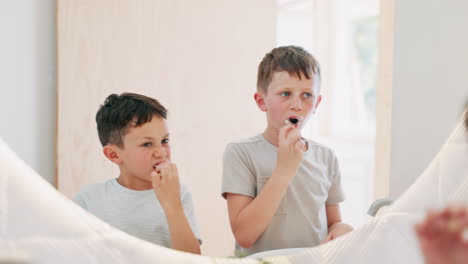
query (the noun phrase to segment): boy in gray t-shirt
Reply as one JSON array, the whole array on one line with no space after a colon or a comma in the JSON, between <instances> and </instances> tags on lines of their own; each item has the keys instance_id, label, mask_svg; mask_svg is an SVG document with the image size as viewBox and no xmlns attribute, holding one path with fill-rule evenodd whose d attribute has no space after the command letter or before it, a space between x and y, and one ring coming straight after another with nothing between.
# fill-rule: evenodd
<instances>
[{"instance_id":1,"label":"boy in gray t-shirt","mask_svg":"<svg viewBox=\"0 0 468 264\"><path fill-rule=\"evenodd\" d=\"M230 223L236 242L236 248L243 254L251 254L263 251L285 248L312 247L340 236L352 230L350 226L341 222L339 203L344 200L340 179L340 174L337 160L333 151L326 147L301 137L300 131L303 125L315 111L321 100L320 91L320 72L318 63L313 56L302 48L295 46L286 46L274 49L265 56L258 68L257 89L254 98L260 110L266 112L267 120L267 127L263 133L248 139L230 143L226 148L223 160L223 172L222 195L227 200Z\"/></svg>"},{"instance_id":2,"label":"boy in gray t-shirt","mask_svg":"<svg viewBox=\"0 0 468 264\"><path fill-rule=\"evenodd\" d=\"M166 121L167 111L157 100L142 95L130 93L125 93L120 95L112 94L108 96L96 115L97 128L104 154L109 160L118 165L120 172L118 178L101 183L89 185L81 189L74 199L76 203L91 213L115 227L132 235L159 245L200 255L200 240L196 224L191 197L186 187L180 184L176 165L171 162L168 127Z\"/></svg>"}]
</instances>

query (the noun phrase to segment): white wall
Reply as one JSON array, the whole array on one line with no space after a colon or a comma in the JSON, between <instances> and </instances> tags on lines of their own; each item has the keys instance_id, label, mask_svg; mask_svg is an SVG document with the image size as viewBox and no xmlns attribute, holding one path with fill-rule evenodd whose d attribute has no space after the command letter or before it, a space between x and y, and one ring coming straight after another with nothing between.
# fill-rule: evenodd
<instances>
[{"instance_id":1,"label":"white wall","mask_svg":"<svg viewBox=\"0 0 468 264\"><path fill-rule=\"evenodd\" d=\"M0 1L0 87L1 91L0 102L0 137L28 164L42 175L48 182L53 183L55 170L54 147L55 135L55 0L22 0L20 1Z\"/></svg>"},{"instance_id":2,"label":"white wall","mask_svg":"<svg viewBox=\"0 0 468 264\"><path fill-rule=\"evenodd\" d=\"M468 9L468 2L463 0L436 1L414 0L382 0L382 7L388 6L388 2L393 2L394 6L393 18L394 22L392 31L382 32L389 35L382 37L394 43L383 43L385 50L380 52L387 65L393 64L390 69L393 73L387 79L384 74L380 76L389 84L393 81L393 85L386 86L391 90L381 91L380 103L388 105L388 114L383 110L378 114L378 118L388 119L390 131L387 138L379 138L388 141L387 149L378 148L377 151L388 151L389 178L388 193L391 197L398 197L419 176L434 157L454 127L463 110L465 103L468 98L468 75L466 71L468 67L468 32L465 27L468 23L468 17L466 13ZM377 173L385 174L385 166L378 165ZM388 53L392 54L390 58L385 58ZM383 13L392 11L382 9ZM385 97L381 96L386 93Z\"/></svg>"}]
</instances>

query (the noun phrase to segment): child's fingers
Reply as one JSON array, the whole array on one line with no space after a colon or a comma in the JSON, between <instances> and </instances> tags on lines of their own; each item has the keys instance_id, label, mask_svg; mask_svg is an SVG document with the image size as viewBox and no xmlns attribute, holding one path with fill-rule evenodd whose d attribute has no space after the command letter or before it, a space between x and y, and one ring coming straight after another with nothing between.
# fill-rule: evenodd
<instances>
[{"instance_id":1,"label":"child's fingers","mask_svg":"<svg viewBox=\"0 0 468 264\"><path fill-rule=\"evenodd\" d=\"M415 225L415 230L418 235L422 238L426 238L433 237L436 235L437 231L432 225L430 222L429 224L427 220L424 220L424 221L420 223Z\"/></svg>"},{"instance_id":2,"label":"child's fingers","mask_svg":"<svg viewBox=\"0 0 468 264\"><path fill-rule=\"evenodd\" d=\"M279 142L287 142L288 135L294 128L294 126L290 124L288 125L286 125L280 128L279 133Z\"/></svg>"},{"instance_id":3,"label":"child's fingers","mask_svg":"<svg viewBox=\"0 0 468 264\"><path fill-rule=\"evenodd\" d=\"M158 188L158 187L160 184L161 178L160 174L155 171L152 171L151 174L151 176L153 188Z\"/></svg>"},{"instance_id":4,"label":"child's fingers","mask_svg":"<svg viewBox=\"0 0 468 264\"><path fill-rule=\"evenodd\" d=\"M165 166L161 168L161 174L160 172L161 178L161 183L164 184L168 181L171 176L170 173L171 175L170 171L171 173L171 167L169 166Z\"/></svg>"},{"instance_id":5,"label":"child's fingers","mask_svg":"<svg viewBox=\"0 0 468 264\"><path fill-rule=\"evenodd\" d=\"M460 238L463 243L464 247L468 248L468 228L465 228L461 234L461 237Z\"/></svg>"},{"instance_id":6,"label":"child's fingers","mask_svg":"<svg viewBox=\"0 0 468 264\"><path fill-rule=\"evenodd\" d=\"M290 133L290 137L288 140L288 144L290 147L291 151L298 152L304 152L305 146L305 144L300 135L299 131L294 131Z\"/></svg>"},{"instance_id":7,"label":"child's fingers","mask_svg":"<svg viewBox=\"0 0 468 264\"><path fill-rule=\"evenodd\" d=\"M167 169L167 173L166 178L168 182L172 182L174 179L174 172L175 174L174 164L170 164Z\"/></svg>"},{"instance_id":8,"label":"child's fingers","mask_svg":"<svg viewBox=\"0 0 468 264\"><path fill-rule=\"evenodd\" d=\"M293 146L297 143L296 142L300 141L301 139L300 131L297 129L293 127L289 132L287 136L287 141L288 145Z\"/></svg>"},{"instance_id":9,"label":"child's fingers","mask_svg":"<svg viewBox=\"0 0 468 264\"><path fill-rule=\"evenodd\" d=\"M468 230L468 208L465 208L465 209L462 215L460 215L460 220L462 221L463 225L465 228L466 229Z\"/></svg>"},{"instance_id":10,"label":"child's fingers","mask_svg":"<svg viewBox=\"0 0 468 264\"><path fill-rule=\"evenodd\" d=\"M287 127L287 126L288 125L284 126L279 129L279 133L278 138L280 142L285 140L286 131Z\"/></svg>"},{"instance_id":11,"label":"child's fingers","mask_svg":"<svg viewBox=\"0 0 468 264\"><path fill-rule=\"evenodd\" d=\"M466 215L466 209L462 207L458 206L452 206L447 209L448 213L446 224L447 231L450 233L462 233L464 229L468 228L468 223Z\"/></svg>"},{"instance_id":12,"label":"child's fingers","mask_svg":"<svg viewBox=\"0 0 468 264\"><path fill-rule=\"evenodd\" d=\"M297 153L304 153L305 149L305 145L304 141L300 140L295 143L297 144L294 144L294 152Z\"/></svg>"},{"instance_id":13,"label":"child's fingers","mask_svg":"<svg viewBox=\"0 0 468 264\"><path fill-rule=\"evenodd\" d=\"M325 240L324 240L320 243L321 245L326 243L332 240L333 238L332 234L329 234Z\"/></svg>"},{"instance_id":14,"label":"child's fingers","mask_svg":"<svg viewBox=\"0 0 468 264\"><path fill-rule=\"evenodd\" d=\"M436 210L432 209L429 209L426 217L426 221L428 222L432 221L439 216L439 214Z\"/></svg>"},{"instance_id":15,"label":"child's fingers","mask_svg":"<svg viewBox=\"0 0 468 264\"><path fill-rule=\"evenodd\" d=\"M166 184L169 182L171 182L175 180L173 179L178 177L178 173L176 165L174 163L166 162L161 164L160 164L157 169L159 173L161 180L160 179L160 184Z\"/></svg>"},{"instance_id":16,"label":"child's fingers","mask_svg":"<svg viewBox=\"0 0 468 264\"><path fill-rule=\"evenodd\" d=\"M296 142L295 147L295 151L298 152L305 152L306 148L306 145L304 141L300 139L298 139L300 140Z\"/></svg>"},{"instance_id":17,"label":"child's fingers","mask_svg":"<svg viewBox=\"0 0 468 264\"><path fill-rule=\"evenodd\" d=\"M168 176L168 180L174 188L178 188L176 187L179 186L178 170L176 165L174 164L172 164L170 168L170 175Z\"/></svg>"},{"instance_id":18,"label":"child's fingers","mask_svg":"<svg viewBox=\"0 0 468 264\"><path fill-rule=\"evenodd\" d=\"M413 228L416 234L421 235L423 234L423 224L421 223L418 223L414 224Z\"/></svg>"}]
</instances>

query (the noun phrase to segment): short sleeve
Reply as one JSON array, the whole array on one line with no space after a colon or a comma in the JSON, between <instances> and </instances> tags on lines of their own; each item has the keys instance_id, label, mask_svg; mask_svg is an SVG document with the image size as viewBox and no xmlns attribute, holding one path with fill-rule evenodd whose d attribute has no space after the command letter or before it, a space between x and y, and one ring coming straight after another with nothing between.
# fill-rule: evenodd
<instances>
[{"instance_id":1,"label":"short sleeve","mask_svg":"<svg viewBox=\"0 0 468 264\"><path fill-rule=\"evenodd\" d=\"M191 195L188 189L183 185L181 185L182 200L182 204L184 212L191 228L200 245L202 244L202 240L199 233L197 225L193 203Z\"/></svg>"},{"instance_id":2,"label":"short sleeve","mask_svg":"<svg viewBox=\"0 0 468 264\"><path fill-rule=\"evenodd\" d=\"M256 182L252 167L249 162L250 160L247 151L242 151L241 144L231 143L226 146L226 148L223 157L223 173L221 194L225 199L227 193L241 194L252 197L256 197Z\"/></svg>"},{"instance_id":3,"label":"short sleeve","mask_svg":"<svg viewBox=\"0 0 468 264\"><path fill-rule=\"evenodd\" d=\"M342 189L341 180L341 175L338 162L336 155L332 151L329 166L331 185L328 192L328 198L326 202L326 204L337 204L344 201L345 197L344 193Z\"/></svg>"},{"instance_id":4,"label":"short sleeve","mask_svg":"<svg viewBox=\"0 0 468 264\"><path fill-rule=\"evenodd\" d=\"M88 210L86 202L81 192L80 192L73 198L73 202L74 202L81 207L86 210Z\"/></svg>"}]
</instances>

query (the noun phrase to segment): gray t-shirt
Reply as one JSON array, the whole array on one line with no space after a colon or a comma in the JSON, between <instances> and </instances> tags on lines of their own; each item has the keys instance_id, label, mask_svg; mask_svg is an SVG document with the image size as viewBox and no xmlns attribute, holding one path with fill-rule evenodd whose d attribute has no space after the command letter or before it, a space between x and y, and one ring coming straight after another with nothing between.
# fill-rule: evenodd
<instances>
[{"instance_id":1,"label":"gray t-shirt","mask_svg":"<svg viewBox=\"0 0 468 264\"><path fill-rule=\"evenodd\" d=\"M326 204L336 204L344 201L344 195L341 187L339 166L334 152L329 148L312 141L307 141L308 149L303 155L303 159L296 174L289 184L288 188L276 212L267 228L255 243L249 249L241 248L236 242L236 249L244 254L251 254L264 251L286 248L308 247L317 246L328 234L326 211ZM268 142L261 134L254 137L228 144L225 150L223 160L223 171L222 194L225 199L226 193L241 194L255 198L273 173L276 166L277 156L277 147Z\"/></svg>"},{"instance_id":2,"label":"gray t-shirt","mask_svg":"<svg viewBox=\"0 0 468 264\"><path fill-rule=\"evenodd\" d=\"M73 200L76 203L86 210L114 227L134 236L161 246L171 247L170 235L164 211L159 202L153 190L137 191L126 188L118 183L116 179L112 179L105 182L87 185L81 189ZM185 214L196 238L201 242L196 223L191 195L185 186L181 184L181 200Z\"/></svg>"}]
</instances>

